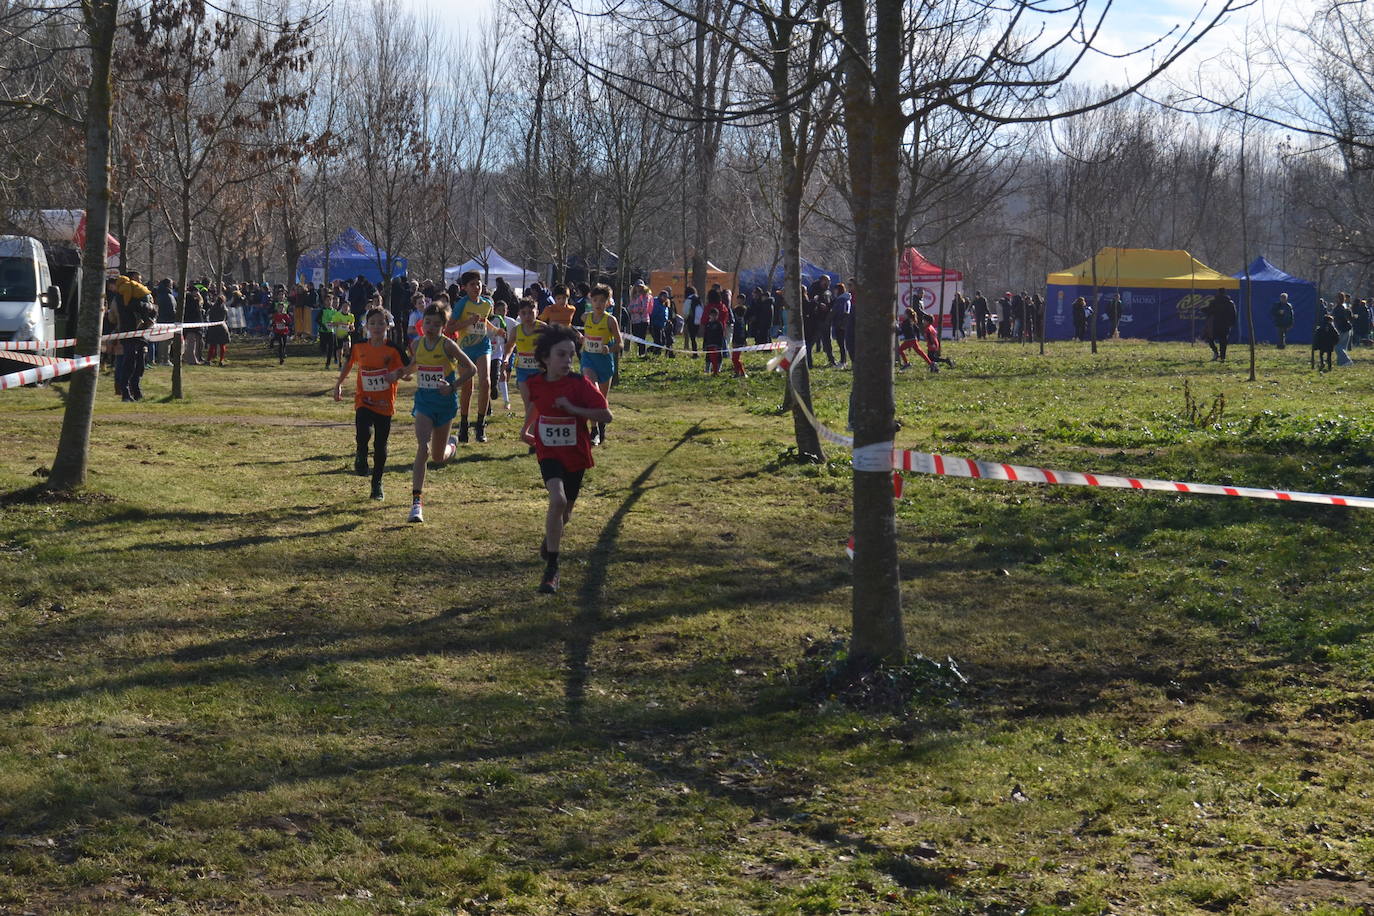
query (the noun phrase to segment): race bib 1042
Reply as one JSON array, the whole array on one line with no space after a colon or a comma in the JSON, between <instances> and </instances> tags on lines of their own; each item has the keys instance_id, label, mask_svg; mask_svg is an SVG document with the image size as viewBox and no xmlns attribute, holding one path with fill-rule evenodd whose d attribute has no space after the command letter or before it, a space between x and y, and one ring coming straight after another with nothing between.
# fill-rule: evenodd
<instances>
[{"instance_id":1,"label":"race bib 1042","mask_svg":"<svg viewBox=\"0 0 1374 916\"><path fill-rule=\"evenodd\" d=\"M417 388L429 390L437 390L446 381L444 366L433 366L417 365L416 370Z\"/></svg>"},{"instance_id":2,"label":"race bib 1042","mask_svg":"<svg viewBox=\"0 0 1374 916\"><path fill-rule=\"evenodd\" d=\"M577 442L577 423L573 418L563 417L547 417L541 416L538 421L538 427L540 442L546 447L554 448L575 446Z\"/></svg>"}]
</instances>

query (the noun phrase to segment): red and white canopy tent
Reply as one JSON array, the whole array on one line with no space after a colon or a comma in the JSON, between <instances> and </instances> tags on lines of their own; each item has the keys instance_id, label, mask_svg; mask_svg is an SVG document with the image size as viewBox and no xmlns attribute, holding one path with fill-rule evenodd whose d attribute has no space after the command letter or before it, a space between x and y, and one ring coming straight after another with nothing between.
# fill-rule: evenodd
<instances>
[{"instance_id":1,"label":"red and white canopy tent","mask_svg":"<svg viewBox=\"0 0 1374 916\"><path fill-rule=\"evenodd\" d=\"M42 209L16 211L11 216L11 221L23 231L32 235L43 241L64 241L73 243L77 248L82 248L86 240L87 215L85 209ZM106 241L106 252L110 268L117 268L120 264L121 247L119 241L107 232Z\"/></svg>"},{"instance_id":2,"label":"red and white canopy tent","mask_svg":"<svg viewBox=\"0 0 1374 916\"><path fill-rule=\"evenodd\" d=\"M954 294L963 280L962 272L937 266L913 247L908 247L902 254L899 264L898 277L899 309L918 305L937 319L937 323L942 337L952 337L953 320L952 303Z\"/></svg>"}]
</instances>

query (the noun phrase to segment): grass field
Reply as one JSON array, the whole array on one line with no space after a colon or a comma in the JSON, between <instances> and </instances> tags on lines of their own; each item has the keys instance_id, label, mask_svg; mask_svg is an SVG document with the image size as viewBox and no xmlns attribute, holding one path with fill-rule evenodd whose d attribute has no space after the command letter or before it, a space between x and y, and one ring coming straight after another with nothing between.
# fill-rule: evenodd
<instances>
[{"instance_id":1,"label":"grass field","mask_svg":"<svg viewBox=\"0 0 1374 916\"><path fill-rule=\"evenodd\" d=\"M565 542L562 592L537 597L543 492L510 418L498 416L491 441L430 476L424 526L405 524L413 439L406 409L397 418L384 504L351 472L352 408L327 397L333 378L303 346L282 368L264 353L238 345L229 368L188 368L185 401L167 403L168 369L149 371L143 404L119 404L107 374L97 406L89 492L61 503L25 491L52 457L65 386L0 393L0 684L0 913L779 913L1368 913L1374 910L1374 654L1373 513L1268 502L911 477L898 517L909 645L965 674L896 711L857 710L815 687L825 645L848 626L849 481L843 453L810 467L790 462L791 418L777 415L781 377L701 378L696 362L629 360L611 403L617 415ZM974 341L949 347L955 370L898 376L899 445L1081 471L1355 494L1374 494L1373 359L1329 376L1308 370L1306 349L1262 350L1258 382L1246 382L1243 350L1222 366L1189 345L1103 344L1101 354ZM817 372L817 412L842 429L849 373Z\"/></svg>"}]
</instances>

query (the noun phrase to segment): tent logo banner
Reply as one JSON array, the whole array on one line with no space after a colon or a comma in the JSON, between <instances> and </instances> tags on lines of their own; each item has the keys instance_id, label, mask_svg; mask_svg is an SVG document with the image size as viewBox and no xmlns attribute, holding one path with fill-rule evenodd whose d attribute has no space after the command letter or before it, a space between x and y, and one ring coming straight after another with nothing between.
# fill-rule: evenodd
<instances>
[{"instance_id":1,"label":"tent logo banner","mask_svg":"<svg viewBox=\"0 0 1374 916\"><path fill-rule=\"evenodd\" d=\"M901 303L903 309L910 307L930 312L934 311L937 301L937 297L934 291L926 287L920 286L914 286L902 294Z\"/></svg>"},{"instance_id":2,"label":"tent logo banner","mask_svg":"<svg viewBox=\"0 0 1374 916\"><path fill-rule=\"evenodd\" d=\"M1192 293L1181 297L1177 304L1177 312L1179 317L1184 320L1205 319L1204 310L1210 300L1211 296L1198 293Z\"/></svg>"}]
</instances>

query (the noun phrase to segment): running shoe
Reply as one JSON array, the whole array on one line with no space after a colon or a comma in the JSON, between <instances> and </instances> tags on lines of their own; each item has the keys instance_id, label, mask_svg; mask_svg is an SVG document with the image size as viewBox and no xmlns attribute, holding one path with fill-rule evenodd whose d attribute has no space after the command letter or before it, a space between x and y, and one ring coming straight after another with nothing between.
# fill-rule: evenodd
<instances>
[{"instance_id":1,"label":"running shoe","mask_svg":"<svg viewBox=\"0 0 1374 916\"><path fill-rule=\"evenodd\" d=\"M451 457L455 455L458 449L459 439L451 434L448 440L448 445L446 454Z\"/></svg>"},{"instance_id":2,"label":"running shoe","mask_svg":"<svg viewBox=\"0 0 1374 916\"><path fill-rule=\"evenodd\" d=\"M354 473L358 476L367 476L369 472L367 458L365 454L360 453L356 455L354 465Z\"/></svg>"},{"instance_id":3,"label":"running shoe","mask_svg":"<svg viewBox=\"0 0 1374 916\"><path fill-rule=\"evenodd\" d=\"M469 427L467 423L463 422L460 427L457 437L457 442L462 443L467 443L469 440Z\"/></svg>"},{"instance_id":4,"label":"running shoe","mask_svg":"<svg viewBox=\"0 0 1374 916\"><path fill-rule=\"evenodd\" d=\"M547 570L542 581L538 587L537 592L544 594L553 594L557 592L559 584L559 572L556 570Z\"/></svg>"},{"instance_id":5,"label":"running shoe","mask_svg":"<svg viewBox=\"0 0 1374 916\"><path fill-rule=\"evenodd\" d=\"M407 521L410 523L420 523L424 521L421 501L416 498L413 502Z\"/></svg>"},{"instance_id":6,"label":"running shoe","mask_svg":"<svg viewBox=\"0 0 1374 916\"><path fill-rule=\"evenodd\" d=\"M475 427L475 440L479 443L484 443L488 441L483 423L478 423Z\"/></svg>"},{"instance_id":7,"label":"running shoe","mask_svg":"<svg viewBox=\"0 0 1374 916\"><path fill-rule=\"evenodd\" d=\"M381 481L374 481L371 490L371 499L379 501L384 500L384 493Z\"/></svg>"},{"instance_id":8,"label":"running shoe","mask_svg":"<svg viewBox=\"0 0 1374 916\"><path fill-rule=\"evenodd\" d=\"M932 374L936 374L940 371L937 365L932 363L929 367L929 372Z\"/></svg>"}]
</instances>

